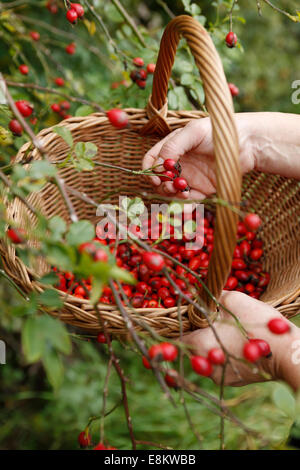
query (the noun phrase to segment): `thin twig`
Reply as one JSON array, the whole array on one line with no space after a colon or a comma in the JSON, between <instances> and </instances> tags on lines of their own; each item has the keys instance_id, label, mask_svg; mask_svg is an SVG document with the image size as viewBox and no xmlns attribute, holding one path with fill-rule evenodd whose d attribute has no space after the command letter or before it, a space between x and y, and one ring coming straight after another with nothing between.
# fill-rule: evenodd
<instances>
[{"instance_id":1,"label":"thin twig","mask_svg":"<svg viewBox=\"0 0 300 470\"><path fill-rule=\"evenodd\" d=\"M112 2L115 6L116 8L123 17L134 33L143 47L147 49L147 46L141 34L138 29L133 20L122 5L119 0L112 0Z\"/></svg>"},{"instance_id":2,"label":"thin twig","mask_svg":"<svg viewBox=\"0 0 300 470\"><path fill-rule=\"evenodd\" d=\"M112 360L110 357L107 367L107 370L104 385L103 392L102 409L100 423L100 443L103 443L104 439L104 429L105 417L106 403L108 392L108 385L111 372Z\"/></svg>"}]
</instances>

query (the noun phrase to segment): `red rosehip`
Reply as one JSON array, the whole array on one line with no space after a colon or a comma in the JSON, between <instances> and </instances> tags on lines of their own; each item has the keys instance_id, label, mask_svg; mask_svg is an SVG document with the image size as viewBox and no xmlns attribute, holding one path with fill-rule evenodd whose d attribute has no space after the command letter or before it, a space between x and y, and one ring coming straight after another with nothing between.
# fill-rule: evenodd
<instances>
[{"instance_id":1,"label":"red rosehip","mask_svg":"<svg viewBox=\"0 0 300 470\"><path fill-rule=\"evenodd\" d=\"M61 101L59 104L61 107L62 108L65 110L69 110L71 106L69 102L67 101Z\"/></svg>"},{"instance_id":2,"label":"red rosehip","mask_svg":"<svg viewBox=\"0 0 300 470\"><path fill-rule=\"evenodd\" d=\"M243 352L244 358L250 362L256 362L262 355L261 350L257 343L249 341L249 342L244 345Z\"/></svg>"},{"instance_id":3,"label":"red rosehip","mask_svg":"<svg viewBox=\"0 0 300 470\"><path fill-rule=\"evenodd\" d=\"M66 46L65 50L69 55L73 55L74 54L76 50L76 46L75 43L70 43L70 44Z\"/></svg>"},{"instance_id":4,"label":"red rosehip","mask_svg":"<svg viewBox=\"0 0 300 470\"><path fill-rule=\"evenodd\" d=\"M239 94L239 89L236 85L232 83L228 83L229 89L232 96L233 97L238 96Z\"/></svg>"},{"instance_id":5,"label":"red rosehip","mask_svg":"<svg viewBox=\"0 0 300 470\"><path fill-rule=\"evenodd\" d=\"M27 65L25 64L23 64L19 66L19 70L21 74L26 75L28 75L29 71L29 69Z\"/></svg>"},{"instance_id":6,"label":"red rosehip","mask_svg":"<svg viewBox=\"0 0 300 470\"><path fill-rule=\"evenodd\" d=\"M243 259L241 259L235 258L237 259L233 259L232 264L232 268L236 270L242 270L246 269L246 264Z\"/></svg>"},{"instance_id":7,"label":"red rosehip","mask_svg":"<svg viewBox=\"0 0 300 470\"><path fill-rule=\"evenodd\" d=\"M99 443L92 449L95 450L108 450L108 449L103 443Z\"/></svg>"},{"instance_id":8,"label":"red rosehip","mask_svg":"<svg viewBox=\"0 0 300 470\"><path fill-rule=\"evenodd\" d=\"M91 242L86 242L81 244L80 244L78 248L79 252L82 253L84 252L89 254L92 255L96 252L96 248L97 249L95 244Z\"/></svg>"},{"instance_id":9,"label":"red rosehip","mask_svg":"<svg viewBox=\"0 0 300 470\"><path fill-rule=\"evenodd\" d=\"M25 117L29 117L33 112L33 108L28 101L24 100L18 100L20 101L16 101L15 104L20 113Z\"/></svg>"},{"instance_id":10,"label":"red rosehip","mask_svg":"<svg viewBox=\"0 0 300 470\"><path fill-rule=\"evenodd\" d=\"M115 109L112 109L107 112L107 116L111 124L115 127L121 129L127 127L129 120L127 113L121 109L117 108L113 108Z\"/></svg>"},{"instance_id":11,"label":"red rosehip","mask_svg":"<svg viewBox=\"0 0 300 470\"><path fill-rule=\"evenodd\" d=\"M35 41L39 41L40 37L40 34L36 31L31 31L30 34L31 38Z\"/></svg>"},{"instance_id":12,"label":"red rosehip","mask_svg":"<svg viewBox=\"0 0 300 470\"><path fill-rule=\"evenodd\" d=\"M148 308L158 308L158 304L157 300L153 299L151 300L149 300L148 304Z\"/></svg>"},{"instance_id":13,"label":"red rosehip","mask_svg":"<svg viewBox=\"0 0 300 470\"><path fill-rule=\"evenodd\" d=\"M65 82L63 78L59 77L58 77L54 80L56 85L61 87L64 86Z\"/></svg>"},{"instance_id":14,"label":"red rosehip","mask_svg":"<svg viewBox=\"0 0 300 470\"><path fill-rule=\"evenodd\" d=\"M225 362L225 355L222 349L220 348L212 348L208 353L208 359L212 364L219 365L223 365Z\"/></svg>"},{"instance_id":15,"label":"red rosehip","mask_svg":"<svg viewBox=\"0 0 300 470\"><path fill-rule=\"evenodd\" d=\"M213 371L212 365L210 361L206 358L202 356L198 355L200 356L192 356L190 359L191 365L193 370L198 374L207 377L211 375Z\"/></svg>"},{"instance_id":16,"label":"red rosehip","mask_svg":"<svg viewBox=\"0 0 300 470\"><path fill-rule=\"evenodd\" d=\"M230 31L226 36L225 40L227 47L232 48L236 46L237 42L237 36L234 32Z\"/></svg>"},{"instance_id":17,"label":"red rosehip","mask_svg":"<svg viewBox=\"0 0 300 470\"><path fill-rule=\"evenodd\" d=\"M275 334L284 334L290 331L290 327L289 323L285 320L280 318L274 318L268 322L268 327L271 332Z\"/></svg>"},{"instance_id":18,"label":"red rosehip","mask_svg":"<svg viewBox=\"0 0 300 470\"><path fill-rule=\"evenodd\" d=\"M8 229L6 233L7 235L13 243L18 244L22 243L24 240L20 232L16 229L11 228L9 229Z\"/></svg>"},{"instance_id":19,"label":"red rosehip","mask_svg":"<svg viewBox=\"0 0 300 470\"><path fill-rule=\"evenodd\" d=\"M140 87L138 88L145 89L146 85L146 80L140 79L139 78L136 82L136 84Z\"/></svg>"},{"instance_id":20,"label":"red rosehip","mask_svg":"<svg viewBox=\"0 0 300 470\"><path fill-rule=\"evenodd\" d=\"M103 344L107 343L106 338L103 332L99 332L101 333L98 333L97 338L97 342Z\"/></svg>"},{"instance_id":21,"label":"red rosehip","mask_svg":"<svg viewBox=\"0 0 300 470\"><path fill-rule=\"evenodd\" d=\"M150 359L154 359L157 361L162 361L163 359L163 351L161 345L162 344L155 344L150 347L148 351L148 356L149 354Z\"/></svg>"},{"instance_id":22,"label":"red rosehip","mask_svg":"<svg viewBox=\"0 0 300 470\"><path fill-rule=\"evenodd\" d=\"M72 8L67 11L66 16L67 20L72 24L76 24L78 17L78 16L75 9Z\"/></svg>"},{"instance_id":23,"label":"red rosehip","mask_svg":"<svg viewBox=\"0 0 300 470\"><path fill-rule=\"evenodd\" d=\"M249 255L251 259L255 261L259 259L260 259L263 254L263 250L258 248L256 248L251 251Z\"/></svg>"},{"instance_id":24,"label":"red rosehip","mask_svg":"<svg viewBox=\"0 0 300 470\"><path fill-rule=\"evenodd\" d=\"M174 298L170 296L171 297L166 297L163 301L164 307L169 308L171 308L175 306L176 304L176 302Z\"/></svg>"},{"instance_id":25,"label":"red rosehip","mask_svg":"<svg viewBox=\"0 0 300 470\"><path fill-rule=\"evenodd\" d=\"M51 106L52 111L56 113L60 113L61 109L59 104L55 103L54 102Z\"/></svg>"},{"instance_id":26,"label":"red rosehip","mask_svg":"<svg viewBox=\"0 0 300 470\"><path fill-rule=\"evenodd\" d=\"M12 119L9 123L9 128L12 133L16 136L21 136L23 132L23 129L21 125L17 119Z\"/></svg>"},{"instance_id":27,"label":"red rosehip","mask_svg":"<svg viewBox=\"0 0 300 470\"><path fill-rule=\"evenodd\" d=\"M244 219L244 223L248 229L248 230L252 231L256 231L260 226L262 222L260 218L257 214L251 213L250 213L246 215Z\"/></svg>"},{"instance_id":28,"label":"red rosehip","mask_svg":"<svg viewBox=\"0 0 300 470\"><path fill-rule=\"evenodd\" d=\"M164 287L162 287L158 289L157 294L159 298L163 300L168 297L170 296L170 292L169 292L168 288Z\"/></svg>"},{"instance_id":29,"label":"red rosehip","mask_svg":"<svg viewBox=\"0 0 300 470\"><path fill-rule=\"evenodd\" d=\"M177 370L171 369L167 372L166 371L165 378L164 376L166 384L171 388L178 389L179 387L177 383L176 379L174 376L174 375L178 376Z\"/></svg>"},{"instance_id":30,"label":"red rosehip","mask_svg":"<svg viewBox=\"0 0 300 470\"><path fill-rule=\"evenodd\" d=\"M240 245L240 249L241 249L243 255L248 256L251 250L251 247L248 241L244 240L243 240Z\"/></svg>"},{"instance_id":31,"label":"red rosehip","mask_svg":"<svg viewBox=\"0 0 300 470\"><path fill-rule=\"evenodd\" d=\"M144 60L142 58L138 57L137 57L133 59L133 64L138 67L143 67L144 65Z\"/></svg>"},{"instance_id":32,"label":"red rosehip","mask_svg":"<svg viewBox=\"0 0 300 470\"><path fill-rule=\"evenodd\" d=\"M163 182L170 181L174 180L174 179L176 175L173 171L164 171L160 176L160 180Z\"/></svg>"},{"instance_id":33,"label":"red rosehip","mask_svg":"<svg viewBox=\"0 0 300 470\"><path fill-rule=\"evenodd\" d=\"M157 272L159 272L164 268L165 264L164 259L160 254L153 252L145 252L143 255L143 263L151 270Z\"/></svg>"},{"instance_id":34,"label":"red rosehip","mask_svg":"<svg viewBox=\"0 0 300 470\"><path fill-rule=\"evenodd\" d=\"M155 64L151 63L147 65L147 72L150 74L154 74L156 66Z\"/></svg>"},{"instance_id":35,"label":"red rosehip","mask_svg":"<svg viewBox=\"0 0 300 470\"><path fill-rule=\"evenodd\" d=\"M255 290L255 286L253 284L249 283L247 283L244 288L245 288L246 293L249 294L253 293Z\"/></svg>"},{"instance_id":36,"label":"red rosehip","mask_svg":"<svg viewBox=\"0 0 300 470\"><path fill-rule=\"evenodd\" d=\"M105 264L108 260L108 255L106 251L104 249L100 248L95 251L94 258L95 261L105 262Z\"/></svg>"},{"instance_id":37,"label":"red rosehip","mask_svg":"<svg viewBox=\"0 0 300 470\"><path fill-rule=\"evenodd\" d=\"M238 283L238 281L236 277L232 276L230 276L227 280L226 284L224 288L224 289L233 290L237 287Z\"/></svg>"},{"instance_id":38,"label":"red rosehip","mask_svg":"<svg viewBox=\"0 0 300 470\"><path fill-rule=\"evenodd\" d=\"M50 0L50 1L47 2L46 7L50 12L52 14L56 14L58 12L58 8L55 2L54 2Z\"/></svg>"},{"instance_id":39,"label":"red rosehip","mask_svg":"<svg viewBox=\"0 0 300 470\"><path fill-rule=\"evenodd\" d=\"M178 166L176 161L172 159L168 158L170 159L166 159L163 164L165 170L171 171L175 173L177 173L177 170Z\"/></svg>"},{"instance_id":40,"label":"red rosehip","mask_svg":"<svg viewBox=\"0 0 300 470\"><path fill-rule=\"evenodd\" d=\"M262 356L265 357L269 356L271 353L270 345L264 340L262 339L251 339L250 342L252 342L258 345L259 348Z\"/></svg>"},{"instance_id":41,"label":"red rosehip","mask_svg":"<svg viewBox=\"0 0 300 470\"><path fill-rule=\"evenodd\" d=\"M190 189L185 178L180 177L176 177L173 182L174 186L177 191L181 191L182 192L187 191Z\"/></svg>"},{"instance_id":42,"label":"red rosehip","mask_svg":"<svg viewBox=\"0 0 300 470\"><path fill-rule=\"evenodd\" d=\"M139 76L141 80L146 80L147 76L147 71L145 69L141 69L138 73L139 73Z\"/></svg>"},{"instance_id":43,"label":"red rosehip","mask_svg":"<svg viewBox=\"0 0 300 470\"><path fill-rule=\"evenodd\" d=\"M79 286L75 288L74 293L75 296L82 296L82 297L86 295L85 289L81 286Z\"/></svg>"},{"instance_id":44,"label":"red rosehip","mask_svg":"<svg viewBox=\"0 0 300 470\"><path fill-rule=\"evenodd\" d=\"M74 9L78 17L78 18L82 18L84 15L84 9L82 5L78 3L71 3L71 9Z\"/></svg>"},{"instance_id":45,"label":"red rosehip","mask_svg":"<svg viewBox=\"0 0 300 470\"><path fill-rule=\"evenodd\" d=\"M163 343L160 344L164 361L167 361L172 362L176 360L178 353L177 347L172 344L167 342Z\"/></svg>"},{"instance_id":46,"label":"red rosehip","mask_svg":"<svg viewBox=\"0 0 300 470\"><path fill-rule=\"evenodd\" d=\"M85 431L82 431L78 436L78 442L81 448L87 447L91 445L91 435Z\"/></svg>"},{"instance_id":47,"label":"red rosehip","mask_svg":"<svg viewBox=\"0 0 300 470\"><path fill-rule=\"evenodd\" d=\"M144 366L146 369L150 369L152 368L150 362L148 360L144 355L142 358L142 362Z\"/></svg>"}]
</instances>

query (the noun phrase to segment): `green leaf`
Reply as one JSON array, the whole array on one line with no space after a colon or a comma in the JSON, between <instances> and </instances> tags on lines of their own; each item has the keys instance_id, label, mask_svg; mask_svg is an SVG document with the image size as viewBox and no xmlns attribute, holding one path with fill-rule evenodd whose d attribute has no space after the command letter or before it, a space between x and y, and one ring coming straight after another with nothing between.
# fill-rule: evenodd
<instances>
[{"instance_id":1,"label":"green leaf","mask_svg":"<svg viewBox=\"0 0 300 470\"><path fill-rule=\"evenodd\" d=\"M53 128L53 132L54 132L61 136L66 143L71 147L73 146L73 138L71 133L70 130L63 126L56 126Z\"/></svg>"},{"instance_id":2,"label":"green leaf","mask_svg":"<svg viewBox=\"0 0 300 470\"><path fill-rule=\"evenodd\" d=\"M98 149L96 145L90 142L78 142L75 146L75 153L78 159L82 158L89 159L90 159L94 157L97 153Z\"/></svg>"},{"instance_id":3,"label":"green leaf","mask_svg":"<svg viewBox=\"0 0 300 470\"><path fill-rule=\"evenodd\" d=\"M62 218L58 216L53 216L49 221L49 228L51 231L54 239L56 240L60 240L62 235L66 230L66 223Z\"/></svg>"},{"instance_id":4,"label":"green leaf","mask_svg":"<svg viewBox=\"0 0 300 470\"><path fill-rule=\"evenodd\" d=\"M74 248L64 245L54 245L50 243L45 243L45 253L50 264L56 266L65 271L72 271L74 267L75 257L76 259Z\"/></svg>"},{"instance_id":5,"label":"green leaf","mask_svg":"<svg viewBox=\"0 0 300 470\"><path fill-rule=\"evenodd\" d=\"M39 295L38 299L40 303L48 307L61 307L63 304L58 292L55 290L51 289L47 289Z\"/></svg>"},{"instance_id":6,"label":"green leaf","mask_svg":"<svg viewBox=\"0 0 300 470\"><path fill-rule=\"evenodd\" d=\"M273 393L273 401L275 405L289 417L293 420L296 416L296 402L294 397L291 391L288 387L287 385L283 384L279 383L281 384L277 384L275 389Z\"/></svg>"},{"instance_id":7,"label":"green leaf","mask_svg":"<svg viewBox=\"0 0 300 470\"><path fill-rule=\"evenodd\" d=\"M130 284L134 284L136 283L136 279L127 271L118 267L116 265L112 267L110 271L110 276L115 279L118 279L125 282L126 283Z\"/></svg>"},{"instance_id":8,"label":"green leaf","mask_svg":"<svg viewBox=\"0 0 300 470\"><path fill-rule=\"evenodd\" d=\"M62 361L60 357L56 351L50 348L43 357L43 363L46 371L47 377L49 381L53 388L57 390L62 383L64 375L64 370Z\"/></svg>"},{"instance_id":9,"label":"green leaf","mask_svg":"<svg viewBox=\"0 0 300 470\"><path fill-rule=\"evenodd\" d=\"M103 287L103 283L100 279L96 278L93 278L92 285L91 293L90 297L90 301L93 305L94 304L98 303L99 299L99 298L101 295Z\"/></svg>"},{"instance_id":10,"label":"green leaf","mask_svg":"<svg viewBox=\"0 0 300 470\"><path fill-rule=\"evenodd\" d=\"M31 178L35 179L39 179L47 177L51 177L55 176L56 172L57 172L55 166L49 162L42 160L38 161L36 161L32 163L30 168L29 175Z\"/></svg>"},{"instance_id":11,"label":"green leaf","mask_svg":"<svg viewBox=\"0 0 300 470\"><path fill-rule=\"evenodd\" d=\"M67 242L71 245L78 245L85 242L89 241L93 239L95 235L95 229L92 223L88 221L83 220L81 221L75 222L70 225L69 231L67 234L66 238Z\"/></svg>"},{"instance_id":12,"label":"green leaf","mask_svg":"<svg viewBox=\"0 0 300 470\"><path fill-rule=\"evenodd\" d=\"M182 85L187 85L185 86L191 85L193 84L195 80L195 76L193 74L189 73L184 73L181 77L180 81Z\"/></svg>"},{"instance_id":13,"label":"green leaf","mask_svg":"<svg viewBox=\"0 0 300 470\"><path fill-rule=\"evenodd\" d=\"M46 315L41 318L43 318L43 325L45 333L45 337L49 344L51 344L54 348L62 353L67 354L71 354L72 346L71 342L70 337L66 328L62 322L57 319L51 317Z\"/></svg>"},{"instance_id":14,"label":"green leaf","mask_svg":"<svg viewBox=\"0 0 300 470\"><path fill-rule=\"evenodd\" d=\"M49 285L53 285L57 283L58 281L58 276L53 272L49 272L40 279L40 282L43 284Z\"/></svg>"},{"instance_id":15,"label":"green leaf","mask_svg":"<svg viewBox=\"0 0 300 470\"><path fill-rule=\"evenodd\" d=\"M83 105L76 109L75 116L81 116L83 117L92 114L94 111L92 107L88 105Z\"/></svg>"},{"instance_id":16,"label":"green leaf","mask_svg":"<svg viewBox=\"0 0 300 470\"><path fill-rule=\"evenodd\" d=\"M22 346L25 357L28 363L32 363L38 361L42 356L44 348L44 341L43 332L40 327L40 317L36 316L31 316L26 320L22 330Z\"/></svg>"}]
</instances>

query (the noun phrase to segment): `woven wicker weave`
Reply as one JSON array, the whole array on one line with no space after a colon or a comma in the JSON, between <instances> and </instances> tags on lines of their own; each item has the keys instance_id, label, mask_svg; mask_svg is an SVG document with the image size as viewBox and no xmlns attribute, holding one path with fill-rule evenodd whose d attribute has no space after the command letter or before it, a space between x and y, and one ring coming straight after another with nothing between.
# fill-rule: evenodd
<instances>
[{"instance_id":1,"label":"woven wicker weave","mask_svg":"<svg viewBox=\"0 0 300 470\"><path fill-rule=\"evenodd\" d=\"M197 111L168 111L166 99L170 75L180 37L185 36L191 50L203 81L206 98L206 105L213 124L213 137L216 159L217 195L224 200L238 203L241 199L241 182L238 155L238 141L233 116L232 101L220 59L208 34L195 20L187 16L180 16L169 23L162 38L153 85L153 91L146 110L126 109L131 124L127 129L117 130L112 127L104 114L98 113L85 117L75 117L64 121L62 125L71 131L75 142L82 141L95 143L99 149L96 160L136 170L140 169L143 156L161 137L176 129L184 126L192 119L204 117L204 113ZM271 273L271 281L262 299L276 307L289 318L300 311L300 264L299 220L300 216L300 187L298 181L252 171L244 177L242 185L242 200L247 200L249 206L263 219L263 228L261 232L265 250L264 269ZM96 166L93 172L84 172L80 174L72 168L62 168L59 173L68 185L88 195L97 202L110 191L115 193L108 202L118 202L118 195L152 190L145 179L137 178L110 168ZM217 206L216 216L215 243L209 267L207 286L215 296L219 296L229 274L236 237L237 215L226 207ZM46 268L42 260L38 260L29 268L17 257L13 246L1 240L0 251L6 272L25 292L44 290L38 279ZM167 309L157 308L138 309L132 312L132 318L137 320L136 330L144 330L143 323L154 329L162 336L171 337L179 336L178 308ZM88 301L60 292L64 303L62 310L50 312L67 323L95 332L100 330L95 311ZM49 183L38 193L32 193L28 200L48 217L59 215L70 223L68 211L56 186ZM52 162L60 162L65 159L68 149L64 141L50 128L42 131L38 135ZM123 319L116 306L99 304L99 308L110 332L121 335L127 332ZM19 200L14 200L8 207L8 215L20 226L35 224L34 217ZM206 327L206 322L192 309L184 305L181 309L183 330L188 331L195 327ZM95 208L70 195L79 218L95 220ZM37 150L30 151L27 143L18 153L16 162L24 161L25 156L34 160L41 158ZM204 297L205 302L211 307L209 299Z\"/></svg>"}]
</instances>

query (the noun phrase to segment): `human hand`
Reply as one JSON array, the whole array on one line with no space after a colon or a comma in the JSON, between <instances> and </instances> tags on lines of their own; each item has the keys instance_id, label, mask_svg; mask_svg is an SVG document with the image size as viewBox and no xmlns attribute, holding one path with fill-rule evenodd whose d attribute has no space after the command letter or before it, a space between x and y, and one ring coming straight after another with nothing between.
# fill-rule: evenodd
<instances>
[{"instance_id":1,"label":"human hand","mask_svg":"<svg viewBox=\"0 0 300 470\"><path fill-rule=\"evenodd\" d=\"M235 121L239 138L240 160L241 170L243 174L255 169L268 173L279 174L287 177L300 178L300 139L298 130L300 126L300 116L291 114L261 112L263 113L235 113ZM148 151L143 160L143 169L145 170L157 165L161 165L165 159L170 158L180 162L182 169L182 176L186 179L191 190L177 193L171 181L161 183L160 178L155 176L149 177L157 192L165 196L173 196L184 199L202 199L216 192L215 158L212 137L212 130L210 118L202 118L198 120L192 120L187 126L176 130L164 138ZM155 171L162 173L163 167L158 167Z\"/></svg>"},{"instance_id":2,"label":"human hand","mask_svg":"<svg viewBox=\"0 0 300 470\"><path fill-rule=\"evenodd\" d=\"M237 317L247 332L249 337L265 340L270 346L272 354L271 358L261 358L256 365L242 361L231 359L231 364L227 364L225 376L225 385L236 386L241 386L256 382L268 380L284 380L295 389L300 388L300 364L295 364L293 360L295 341L300 349L300 329L290 322L291 329L289 333L278 335L274 334L268 329L267 324L274 317L283 318L281 314L274 308L260 301L238 292L224 292L220 300L223 305ZM247 340L238 327L234 318L228 313L221 309L220 318L214 323L214 327L226 350L236 358L243 358L243 348ZM192 348L193 354L206 357L209 350L220 346L211 328L197 330L183 337L183 342ZM215 383L220 384L222 375L222 366L214 366L214 371L211 377Z\"/></svg>"}]
</instances>

